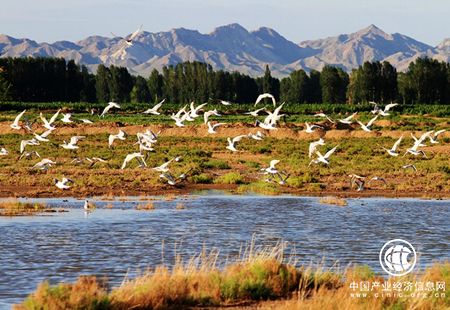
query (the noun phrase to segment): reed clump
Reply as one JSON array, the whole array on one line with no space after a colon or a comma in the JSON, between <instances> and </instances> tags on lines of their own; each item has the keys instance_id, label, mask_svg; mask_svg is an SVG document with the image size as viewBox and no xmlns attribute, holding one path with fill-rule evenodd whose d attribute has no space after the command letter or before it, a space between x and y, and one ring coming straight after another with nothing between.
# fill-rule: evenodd
<instances>
[{"instance_id":1,"label":"reed clump","mask_svg":"<svg viewBox=\"0 0 450 310\"><path fill-rule=\"evenodd\" d=\"M180 202L176 204L176 210L182 210L186 209L185 203L184 205L182 202Z\"/></svg>"},{"instance_id":2,"label":"reed clump","mask_svg":"<svg viewBox=\"0 0 450 310\"><path fill-rule=\"evenodd\" d=\"M9 199L11 200L0 201L0 216L17 216L30 215L39 213L47 211L52 209L47 208L45 204L39 203L31 203L21 202L16 199Z\"/></svg>"},{"instance_id":3,"label":"reed clump","mask_svg":"<svg viewBox=\"0 0 450 310\"><path fill-rule=\"evenodd\" d=\"M346 206L348 205L347 201L343 198L338 197L334 196L327 196L325 197L321 197L319 200L320 203L325 204L329 204L339 206Z\"/></svg>"},{"instance_id":4,"label":"reed clump","mask_svg":"<svg viewBox=\"0 0 450 310\"><path fill-rule=\"evenodd\" d=\"M52 287L45 281L21 304L14 307L18 309L176 309L193 307L226 306L257 302L262 309L267 304L270 308L283 309L446 309L450 307L450 287L446 285L438 287L425 298L415 298L405 294L383 294L383 283L389 283L387 287L395 287L395 282L450 283L450 262L437 263L418 274L411 274L399 278L385 278L378 276L367 266L357 266L343 271L326 269L319 267L298 268L292 263L285 263L282 244L271 248L256 248L252 245L234 261L221 268L217 266L218 252L205 253L192 257L186 264L180 260L171 268L163 265L134 279L126 279L119 287L108 290L103 282L94 277L82 276L73 284L63 283ZM368 292L364 298L355 298L355 284L380 282L375 289ZM417 293L414 284L410 293Z\"/></svg>"},{"instance_id":5,"label":"reed clump","mask_svg":"<svg viewBox=\"0 0 450 310\"><path fill-rule=\"evenodd\" d=\"M153 202L147 202L149 203L142 204L138 204L136 207L137 210L150 211L155 210L155 207Z\"/></svg>"}]
</instances>

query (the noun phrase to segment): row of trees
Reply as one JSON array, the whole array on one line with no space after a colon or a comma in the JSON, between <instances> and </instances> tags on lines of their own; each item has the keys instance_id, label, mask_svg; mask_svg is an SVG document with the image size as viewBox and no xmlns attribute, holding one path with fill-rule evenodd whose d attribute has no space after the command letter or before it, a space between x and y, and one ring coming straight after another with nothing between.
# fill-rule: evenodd
<instances>
[{"instance_id":1,"label":"row of trees","mask_svg":"<svg viewBox=\"0 0 450 310\"><path fill-rule=\"evenodd\" d=\"M165 67L160 72L153 70L148 78L131 76L127 69L122 67L99 65L95 75L88 72L86 66L79 66L72 60L67 62L60 58L0 58L0 101L47 102L51 101L86 102L153 102L165 97L168 102L187 103L191 101L204 102L212 98L241 103L252 103L259 94L267 92L272 93L277 99L291 103L341 103L345 102L354 103L373 101L387 103L393 101L401 101L405 103L450 103L450 64L426 58L413 61L405 73L397 73L396 69L388 62L367 62L349 74L337 67L325 66L321 72L312 70L309 74L303 70L297 70L281 80L273 77L267 65L264 76L255 78L236 72L214 71L211 65L198 62L187 62Z\"/></svg>"}]
</instances>

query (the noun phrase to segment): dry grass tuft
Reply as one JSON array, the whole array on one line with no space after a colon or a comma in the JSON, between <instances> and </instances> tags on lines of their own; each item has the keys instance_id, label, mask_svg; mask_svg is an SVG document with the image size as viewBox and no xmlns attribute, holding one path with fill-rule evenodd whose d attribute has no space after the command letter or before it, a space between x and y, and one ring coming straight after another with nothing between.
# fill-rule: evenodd
<instances>
[{"instance_id":1,"label":"dry grass tuft","mask_svg":"<svg viewBox=\"0 0 450 310\"><path fill-rule=\"evenodd\" d=\"M348 205L346 200L345 199L333 196L328 196L324 197L321 197L319 200L320 203L325 204L329 204L339 206L346 206Z\"/></svg>"},{"instance_id":2,"label":"dry grass tuft","mask_svg":"<svg viewBox=\"0 0 450 310\"><path fill-rule=\"evenodd\" d=\"M136 207L137 210L145 210L149 211L150 210L155 210L155 207L153 202L149 202L145 204L138 204Z\"/></svg>"},{"instance_id":3,"label":"dry grass tuft","mask_svg":"<svg viewBox=\"0 0 450 310\"><path fill-rule=\"evenodd\" d=\"M11 199L0 202L0 216L19 216L30 215L44 212L48 212L54 209L47 208L45 204L39 203L25 203L21 202L16 199Z\"/></svg>"},{"instance_id":4,"label":"dry grass tuft","mask_svg":"<svg viewBox=\"0 0 450 310\"><path fill-rule=\"evenodd\" d=\"M186 209L186 207L183 203L179 202L178 204L177 202L176 209L177 210L182 210Z\"/></svg>"},{"instance_id":5,"label":"dry grass tuft","mask_svg":"<svg viewBox=\"0 0 450 310\"><path fill-rule=\"evenodd\" d=\"M297 268L292 264L284 264L283 244L270 248L256 248L253 243L235 260L220 270L217 266L218 252L204 253L193 257L185 263L178 259L174 267L161 266L134 279L128 279L108 293L104 285L94 277L81 277L73 284L60 284L52 287L46 282L39 285L36 291L27 298L17 309L176 309L198 307L224 306L255 302L262 308L291 309L447 309L450 305L450 288L446 285L438 297L433 293L426 298L410 298L404 295L383 294L382 285L367 293L366 298L357 298L351 295L355 292L350 284L376 281L380 283L389 282L390 287L394 287L394 282L441 282L450 283L450 262L433 265L419 275L409 275L398 279L377 277L368 266L358 266L340 272L321 268Z\"/></svg>"}]
</instances>

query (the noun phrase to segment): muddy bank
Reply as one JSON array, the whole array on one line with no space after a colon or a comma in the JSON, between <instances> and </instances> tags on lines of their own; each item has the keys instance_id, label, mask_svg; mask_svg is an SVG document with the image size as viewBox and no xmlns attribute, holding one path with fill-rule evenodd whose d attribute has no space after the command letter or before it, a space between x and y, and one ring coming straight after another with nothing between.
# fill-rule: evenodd
<instances>
[{"instance_id":1,"label":"muddy bank","mask_svg":"<svg viewBox=\"0 0 450 310\"><path fill-rule=\"evenodd\" d=\"M222 191L227 194L240 194L247 193L239 190L239 185L231 184L185 184L171 187L157 186L144 188L127 186L119 187L94 187L79 189L75 187L69 190L64 191L51 187L29 186L4 186L0 185L0 197L4 198L11 197L43 198L72 197L83 199L87 197L102 197L106 199L117 197L127 197L134 196L138 197L153 196L177 196L195 194L202 191ZM285 194L299 196L310 196L314 197L331 196L346 198L363 198L374 197L397 198L447 199L450 199L450 191L424 191L419 189L403 191L386 189L368 189L361 192L354 190L334 190L312 191L305 190L286 187L280 187L276 193L272 193L269 195L278 195Z\"/></svg>"}]
</instances>

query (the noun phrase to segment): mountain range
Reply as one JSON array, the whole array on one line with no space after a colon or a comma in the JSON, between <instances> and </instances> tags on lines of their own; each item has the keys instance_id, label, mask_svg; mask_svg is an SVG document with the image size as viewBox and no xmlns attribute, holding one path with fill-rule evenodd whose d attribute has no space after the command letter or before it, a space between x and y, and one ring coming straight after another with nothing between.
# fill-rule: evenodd
<instances>
[{"instance_id":1,"label":"mountain range","mask_svg":"<svg viewBox=\"0 0 450 310\"><path fill-rule=\"evenodd\" d=\"M312 70L320 70L327 64L338 66L349 72L366 61L388 61L400 71L405 71L410 62L420 57L428 57L448 62L450 61L450 38L445 39L438 45L434 47L398 33L388 34L374 25L369 26L354 33L296 43L288 40L274 30L264 26L254 31L249 31L237 23L215 28L210 34L203 34L195 30L179 28L164 32L153 33L142 31L135 37L131 46L127 44L123 38L113 37L91 36L78 42L62 41L51 43L41 43L28 39L19 39L0 34L0 57L17 57L30 56L61 57L74 60L78 63L86 65L93 72L99 64L123 66L128 68L131 73L146 76L155 68L159 70L164 66L186 61L199 61L211 64L214 69L221 69L229 71L237 71L254 76L262 75L267 63L274 76L282 77L297 69Z\"/></svg>"}]
</instances>

